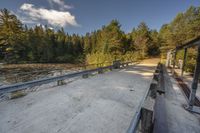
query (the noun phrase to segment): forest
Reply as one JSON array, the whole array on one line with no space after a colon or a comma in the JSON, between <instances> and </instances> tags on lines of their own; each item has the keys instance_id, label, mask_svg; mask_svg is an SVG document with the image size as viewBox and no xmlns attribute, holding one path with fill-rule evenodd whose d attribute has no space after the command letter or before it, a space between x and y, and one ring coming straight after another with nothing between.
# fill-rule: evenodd
<instances>
[{"instance_id":1,"label":"forest","mask_svg":"<svg viewBox=\"0 0 200 133\"><path fill-rule=\"evenodd\" d=\"M21 22L16 15L12 14L8 9L0 9L0 62L13 63L83 63L88 64L108 62L118 59L125 61L133 61L154 56L159 56L163 57L166 53L166 51L197 37L200 36L200 7L191 6L187 11L177 14L175 18L169 23L162 26L159 31L149 28L145 22L141 22L137 27L134 27L130 33L126 33L121 29L121 25L119 21L114 19L109 24L102 26L102 28L84 35L73 34L71 35L65 32L63 27L58 30L55 30L47 26L37 25L33 27L29 27ZM192 57L188 61L189 69L193 68L193 63L195 59L195 49L190 49L188 57ZM177 55L180 59L182 56L182 51Z\"/></svg>"}]
</instances>

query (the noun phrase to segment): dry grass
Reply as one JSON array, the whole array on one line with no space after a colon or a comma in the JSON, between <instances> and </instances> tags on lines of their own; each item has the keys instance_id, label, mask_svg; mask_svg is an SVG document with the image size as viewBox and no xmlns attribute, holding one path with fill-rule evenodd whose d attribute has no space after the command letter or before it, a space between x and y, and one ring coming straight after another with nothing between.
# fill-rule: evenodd
<instances>
[{"instance_id":1,"label":"dry grass","mask_svg":"<svg viewBox=\"0 0 200 133\"><path fill-rule=\"evenodd\" d=\"M49 63L47 64L5 64L4 63L3 68L0 69L0 77L3 77L3 82L6 84L14 83L19 82L24 82L40 78L44 77L49 76L56 72L60 74L61 74L63 70L76 70L81 68L81 64L53 64Z\"/></svg>"},{"instance_id":2,"label":"dry grass","mask_svg":"<svg viewBox=\"0 0 200 133\"><path fill-rule=\"evenodd\" d=\"M48 71L60 69L61 70L68 70L74 68L76 68L80 66L80 64L77 65L73 64L5 64L1 70L0 68L0 73L4 75L7 75L16 73L36 71L41 71L46 70Z\"/></svg>"},{"instance_id":3,"label":"dry grass","mask_svg":"<svg viewBox=\"0 0 200 133\"><path fill-rule=\"evenodd\" d=\"M23 91L16 91L9 94L9 99L14 99L22 97L26 95L26 94L28 94Z\"/></svg>"}]
</instances>

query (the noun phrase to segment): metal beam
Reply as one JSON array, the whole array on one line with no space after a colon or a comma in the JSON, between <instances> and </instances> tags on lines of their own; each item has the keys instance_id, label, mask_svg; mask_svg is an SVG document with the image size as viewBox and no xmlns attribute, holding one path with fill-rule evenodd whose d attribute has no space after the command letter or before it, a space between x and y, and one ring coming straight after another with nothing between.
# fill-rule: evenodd
<instances>
[{"instance_id":1,"label":"metal beam","mask_svg":"<svg viewBox=\"0 0 200 133\"><path fill-rule=\"evenodd\" d=\"M172 53L175 53L173 52L178 51L184 49L193 47L198 46L200 46L200 36L198 37L197 38L190 41L182 45L178 46L174 49L173 48Z\"/></svg>"},{"instance_id":2,"label":"metal beam","mask_svg":"<svg viewBox=\"0 0 200 133\"><path fill-rule=\"evenodd\" d=\"M13 84L13 85L4 86L0 87L0 94L8 93L21 90L28 88L35 87L33 86L38 86L43 84L47 84L51 82L60 81L58 80L63 80L79 76L82 76L80 75L96 72L98 72L99 68L97 68L95 69L87 70L79 72L76 72L60 76L53 77L40 79L39 80L35 80L22 83ZM113 67L113 65L109 66L103 67L100 69L109 69Z\"/></svg>"},{"instance_id":3,"label":"metal beam","mask_svg":"<svg viewBox=\"0 0 200 133\"><path fill-rule=\"evenodd\" d=\"M141 110L144 103L149 93L150 89L147 89L144 96L141 101L134 115L132 120L131 121L130 125L126 133L135 133L137 129L139 122L139 121L141 117Z\"/></svg>"},{"instance_id":4,"label":"metal beam","mask_svg":"<svg viewBox=\"0 0 200 133\"><path fill-rule=\"evenodd\" d=\"M150 88L145 91L145 94L140 102L140 103L132 119L129 127L126 133L136 133L138 128L139 123L141 119L142 112L142 108L144 107L145 102L149 100L149 97L154 98L156 97L154 97L156 94L156 90L158 83L154 81L157 80L157 72L158 68L159 70L163 68L160 68L160 64L159 63L154 74L154 76L151 83ZM143 128L142 126L141 128Z\"/></svg>"},{"instance_id":5,"label":"metal beam","mask_svg":"<svg viewBox=\"0 0 200 133\"><path fill-rule=\"evenodd\" d=\"M191 91L189 100L189 104L188 109L191 110L193 109L195 97L196 96L196 92L198 84L199 77L200 75L200 45L198 48L198 53L196 63L194 75L191 88L192 88Z\"/></svg>"},{"instance_id":6,"label":"metal beam","mask_svg":"<svg viewBox=\"0 0 200 133\"><path fill-rule=\"evenodd\" d=\"M186 43L180 46L177 46L176 49L179 50L192 47L196 46L200 46L200 37L197 38Z\"/></svg>"}]
</instances>

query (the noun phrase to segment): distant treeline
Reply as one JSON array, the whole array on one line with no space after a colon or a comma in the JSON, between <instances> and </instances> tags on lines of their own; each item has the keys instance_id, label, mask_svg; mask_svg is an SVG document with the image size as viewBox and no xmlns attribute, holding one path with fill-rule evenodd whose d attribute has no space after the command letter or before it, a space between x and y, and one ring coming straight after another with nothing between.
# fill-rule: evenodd
<instances>
[{"instance_id":1,"label":"distant treeline","mask_svg":"<svg viewBox=\"0 0 200 133\"><path fill-rule=\"evenodd\" d=\"M116 59L127 60L135 60L140 59L151 56L156 56L160 54L160 52L173 48L177 45L180 45L184 42L200 35L200 7L190 7L187 11L183 13L179 13L172 22L168 24L164 24L161 28L159 32L148 28L147 24L141 22L137 28L133 28L132 32L127 34L122 31L120 23L116 20L112 20L109 24L104 26L100 29L91 33L86 33L86 35L82 36L76 34L70 35L64 32L63 28L56 30L52 29L47 26L37 26L30 28L23 24L16 16L12 14L6 9L2 9L0 12L0 60L6 62L12 63L41 62L45 63L50 62L57 63L55 62L70 63L99 63L107 61L112 61Z\"/></svg>"}]
</instances>

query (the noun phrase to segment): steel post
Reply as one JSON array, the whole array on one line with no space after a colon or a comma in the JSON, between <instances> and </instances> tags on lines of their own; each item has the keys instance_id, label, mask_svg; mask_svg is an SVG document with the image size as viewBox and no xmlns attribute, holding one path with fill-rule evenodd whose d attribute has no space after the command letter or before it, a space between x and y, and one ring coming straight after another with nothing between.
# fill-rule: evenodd
<instances>
[{"instance_id":1,"label":"steel post","mask_svg":"<svg viewBox=\"0 0 200 133\"><path fill-rule=\"evenodd\" d=\"M198 48L198 51L196 63L194 75L192 83L190 96L189 101L189 105L188 109L191 110L193 109L194 102L196 94L196 90L197 90L198 83L200 72L200 45Z\"/></svg>"}]
</instances>

